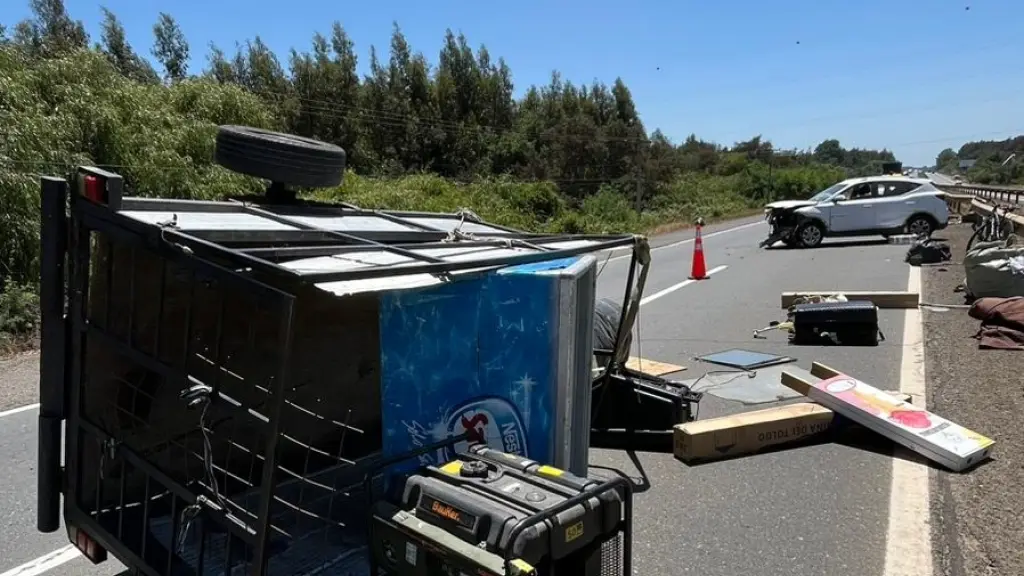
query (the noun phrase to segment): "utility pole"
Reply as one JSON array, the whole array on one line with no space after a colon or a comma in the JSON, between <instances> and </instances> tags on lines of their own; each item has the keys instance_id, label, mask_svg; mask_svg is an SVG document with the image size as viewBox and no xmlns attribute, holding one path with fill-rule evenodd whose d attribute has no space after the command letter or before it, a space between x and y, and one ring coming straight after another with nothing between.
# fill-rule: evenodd
<instances>
[{"instance_id":1,"label":"utility pole","mask_svg":"<svg viewBox=\"0 0 1024 576\"><path fill-rule=\"evenodd\" d=\"M643 170L641 148L643 141L638 141L635 157L634 166L635 190L635 209L638 214L642 212L643 190Z\"/></svg>"},{"instance_id":2,"label":"utility pole","mask_svg":"<svg viewBox=\"0 0 1024 576\"><path fill-rule=\"evenodd\" d=\"M637 170L635 177L635 209L638 213L642 213L642 198L643 182L639 170Z\"/></svg>"},{"instance_id":3,"label":"utility pole","mask_svg":"<svg viewBox=\"0 0 1024 576\"><path fill-rule=\"evenodd\" d=\"M766 201L770 203L772 201L773 193L773 176L774 154L774 150L773 146L768 148L759 148L756 152L756 157L762 157L762 152L766 152L767 156L768 174L768 187L766 191Z\"/></svg>"}]
</instances>

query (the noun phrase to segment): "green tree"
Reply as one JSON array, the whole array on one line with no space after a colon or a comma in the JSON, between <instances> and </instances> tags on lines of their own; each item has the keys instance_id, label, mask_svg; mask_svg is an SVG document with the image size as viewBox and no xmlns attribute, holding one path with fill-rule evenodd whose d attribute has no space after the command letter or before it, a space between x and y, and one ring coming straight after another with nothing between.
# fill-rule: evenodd
<instances>
[{"instance_id":1,"label":"green tree","mask_svg":"<svg viewBox=\"0 0 1024 576\"><path fill-rule=\"evenodd\" d=\"M174 82L182 80L188 75L188 61L190 52L189 45L183 33L174 18L168 14L160 12L157 23L153 26L154 42L152 53L164 68L164 77L167 82Z\"/></svg>"},{"instance_id":2,"label":"green tree","mask_svg":"<svg viewBox=\"0 0 1024 576\"><path fill-rule=\"evenodd\" d=\"M101 7L104 17L101 27L101 42L98 48L121 74L130 79L145 83L154 83L159 81L159 77L150 64L138 55L126 41L124 28L115 15L107 8Z\"/></svg>"},{"instance_id":3,"label":"green tree","mask_svg":"<svg viewBox=\"0 0 1024 576\"><path fill-rule=\"evenodd\" d=\"M946 148L937 155L935 162L935 167L940 170L945 168L954 167L958 159L957 154L950 148Z\"/></svg>"},{"instance_id":4,"label":"green tree","mask_svg":"<svg viewBox=\"0 0 1024 576\"><path fill-rule=\"evenodd\" d=\"M290 82L297 99L297 107L290 121L291 130L299 134L338 144L348 152L349 167L362 171L369 168L368 160L363 152L363 144L360 140L360 130L363 123L359 111L361 94L360 80L356 69L358 60L352 42L339 22L334 22L330 39L318 33L313 36L311 52L301 53L293 49L290 58Z\"/></svg>"},{"instance_id":5,"label":"green tree","mask_svg":"<svg viewBox=\"0 0 1024 576\"><path fill-rule=\"evenodd\" d=\"M207 57L208 67L204 75L221 83L240 83L231 61L228 61L223 51L217 46L212 41L209 45L209 53Z\"/></svg>"},{"instance_id":6,"label":"green tree","mask_svg":"<svg viewBox=\"0 0 1024 576\"><path fill-rule=\"evenodd\" d=\"M814 158L817 162L839 166L844 165L845 159L845 151L842 147L837 139L829 139L823 141L816 146L813 153Z\"/></svg>"},{"instance_id":7,"label":"green tree","mask_svg":"<svg viewBox=\"0 0 1024 576\"><path fill-rule=\"evenodd\" d=\"M73 20L67 12L63 0L30 0L31 19L20 22L15 29L15 42L37 57L46 58L58 57L73 51L86 48L88 44L88 35L81 21Z\"/></svg>"}]
</instances>

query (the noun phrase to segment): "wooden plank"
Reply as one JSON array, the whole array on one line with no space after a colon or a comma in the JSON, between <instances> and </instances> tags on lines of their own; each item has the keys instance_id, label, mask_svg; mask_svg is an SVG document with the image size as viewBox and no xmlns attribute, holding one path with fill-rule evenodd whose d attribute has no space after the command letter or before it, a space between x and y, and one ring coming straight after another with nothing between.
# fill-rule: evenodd
<instances>
[{"instance_id":1,"label":"wooden plank","mask_svg":"<svg viewBox=\"0 0 1024 576\"><path fill-rule=\"evenodd\" d=\"M669 363L663 362L637 357L630 357L626 363L626 368L655 376L660 376L681 371L686 370L686 367Z\"/></svg>"},{"instance_id":2,"label":"wooden plank","mask_svg":"<svg viewBox=\"0 0 1024 576\"><path fill-rule=\"evenodd\" d=\"M850 376L841 374L816 382L810 382L793 373L783 372L782 383L840 415L867 428L880 435L954 471L961 471L987 458L994 444L993 440L965 428ZM815 363L812 367L812 375L835 373L834 369Z\"/></svg>"},{"instance_id":3,"label":"wooden plank","mask_svg":"<svg viewBox=\"0 0 1024 576\"><path fill-rule=\"evenodd\" d=\"M841 294L851 301L870 301L880 308L900 309L917 308L919 304L920 296L918 292L892 291L851 291L839 290L823 291L806 290L802 291L783 292L781 296L781 308L786 309L792 306L798 297L809 296L816 296L829 297L836 296Z\"/></svg>"}]
</instances>

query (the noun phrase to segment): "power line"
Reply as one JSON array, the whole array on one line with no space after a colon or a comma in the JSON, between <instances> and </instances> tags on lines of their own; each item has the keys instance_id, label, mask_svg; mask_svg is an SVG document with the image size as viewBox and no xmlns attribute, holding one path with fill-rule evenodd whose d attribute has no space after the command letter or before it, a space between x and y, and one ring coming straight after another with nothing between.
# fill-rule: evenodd
<instances>
[{"instance_id":1,"label":"power line","mask_svg":"<svg viewBox=\"0 0 1024 576\"><path fill-rule=\"evenodd\" d=\"M311 112L333 118L371 121L388 126L407 128L412 125L460 130L476 130L495 136L518 132L522 128L515 126L500 129L488 126L470 125L460 122L423 118L408 114L381 111L363 106L336 103L289 93L270 90L257 91L246 89L255 95L273 98L280 102L285 102L289 99L305 102L304 109ZM879 113L824 116L804 120L794 126L801 127L817 123L839 120L859 121L884 118L914 112L941 110L960 107L959 103L937 103L932 105L895 108ZM556 139L573 142L625 143L642 144L651 142L649 137L620 137L604 135L575 135L552 132L557 126L549 126L530 136L539 139ZM982 104L1020 100L1024 92L1013 92L973 103ZM776 125L776 129L794 127L792 123ZM752 133L738 131L731 134L738 135ZM607 126L595 126L599 131ZM768 130L762 130L759 134L763 134Z\"/></svg>"}]
</instances>

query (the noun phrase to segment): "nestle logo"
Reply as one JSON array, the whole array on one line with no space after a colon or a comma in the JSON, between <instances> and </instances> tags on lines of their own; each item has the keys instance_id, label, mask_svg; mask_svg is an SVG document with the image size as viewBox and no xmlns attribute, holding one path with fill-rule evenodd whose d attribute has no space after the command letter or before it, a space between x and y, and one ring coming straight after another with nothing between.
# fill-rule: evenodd
<instances>
[{"instance_id":1,"label":"nestle logo","mask_svg":"<svg viewBox=\"0 0 1024 576\"><path fill-rule=\"evenodd\" d=\"M474 400L454 410L448 420L447 429L451 436L469 433L469 442L460 442L454 446L454 452L464 452L470 442L486 444L490 448L512 454L528 457L526 441L526 430L516 407L506 400L498 397L489 397ZM445 458L455 456L450 452Z\"/></svg>"}]
</instances>

